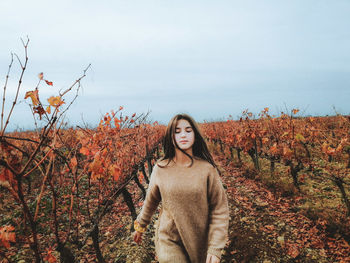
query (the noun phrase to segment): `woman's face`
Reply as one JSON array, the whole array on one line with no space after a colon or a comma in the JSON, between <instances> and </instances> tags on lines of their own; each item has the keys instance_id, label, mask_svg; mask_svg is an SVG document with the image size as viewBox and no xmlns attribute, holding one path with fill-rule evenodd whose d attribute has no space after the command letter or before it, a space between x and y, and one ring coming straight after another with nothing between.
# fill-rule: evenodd
<instances>
[{"instance_id":1,"label":"woman's face","mask_svg":"<svg viewBox=\"0 0 350 263\"><path fill-rule=\"evenodd\" d=\"M183 119L181 119L177 121L177 122L175 130L175 140L180 149L185 150L189 149L193 146L195 139L194 131L193 130L190 124L187 120Z\"/></svg>"}]
</instances>

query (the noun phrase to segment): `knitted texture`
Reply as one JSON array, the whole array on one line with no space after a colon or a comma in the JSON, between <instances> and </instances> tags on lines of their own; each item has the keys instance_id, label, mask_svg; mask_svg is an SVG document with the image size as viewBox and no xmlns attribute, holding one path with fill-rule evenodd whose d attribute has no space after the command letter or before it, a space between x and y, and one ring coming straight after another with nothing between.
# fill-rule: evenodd
<instances>
[{"instance_id":1,"label":"knitted texture","mask_svg":"<svg viewBox=\"0 0 350 263\"><path fill-rule=\"evenodd\" d=\"M160 263L167 262L183 262L202 263L206 262L207 252L221 258L221 252L225 245L228 237L229 211L227 197L217 170L211 164L204 160L195 157L192 167L183 167L171 161L166 168L161 168L156 165L153 168L145 200L140 213L136 219L142 227L146 227L150 222L152 217L160 202L162 202L162 207L156 227L155 241L156 253ZM167 159L158 163L163 166L167 163Z\"/></svg>"}]
</instances>

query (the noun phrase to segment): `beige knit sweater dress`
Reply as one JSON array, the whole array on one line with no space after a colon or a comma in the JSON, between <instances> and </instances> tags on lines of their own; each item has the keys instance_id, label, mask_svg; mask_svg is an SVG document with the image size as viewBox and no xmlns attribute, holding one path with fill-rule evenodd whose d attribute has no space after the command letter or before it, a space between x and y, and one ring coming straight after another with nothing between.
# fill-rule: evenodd
<instances>
[{"instance_id":1,"label":"beige knit sweater dress","mask_svg":"<svg viewBox=\"0 0 350 263\"><path fill-rule=\"evenodd\" d=\"M208 252L221 258L222 250L225 246L228 236L229 212L227 197L217 170L207 161L194 157L194 162L192 167L183 167L171 161L167 167L161 168L155 164L152 173L145 200L141 211L136 220L144 227L148 225L158 205L161 201L162 206L156 226L155 235L155 246L156 254L160 263L173 262L178 262L205 263ZM163 166L167 163L167 159L157 163Z\"/></svg>"}]
</instances>

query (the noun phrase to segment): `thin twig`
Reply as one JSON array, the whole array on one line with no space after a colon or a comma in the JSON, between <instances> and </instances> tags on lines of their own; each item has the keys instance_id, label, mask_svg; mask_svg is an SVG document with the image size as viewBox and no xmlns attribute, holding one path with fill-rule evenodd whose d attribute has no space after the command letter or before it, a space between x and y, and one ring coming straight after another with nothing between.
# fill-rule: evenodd
<instances>
[{"instance_id":1,"label":"thin twig","mask_svg":"<svg viewBox=\"0 0 350 263\"><path fill-rule=\"evenodd\" d=\"M25 174L22 176L25 177L36 169L48 156L51 152L52 150L52 148L51 148L42 159L43 160L41 160L29 171Z\"/></svg>"},{"instance_id":2,"label":"thin twig","mask_svg":"<svg viewBox=\"0 0 350 263\"><path fill-rule=\"evenodd\" d=\"M13 54L16 56L16 57L23 71L24 68L22 63L20 59L16 53Z\"/></svg>"},{"instance_id":3,"label":"thin twig","mask_svg":"<svg viewBox=\"0 0 350 263\"><path fill-rule=\"evenodd\" d=\"M80 81L79 84L77 88L75 97L74 97L70 103L58 117L58 121L61 117L62 116L63 116L66 111L67 111L77 98L78 96L78 92L81 86Z\"/></svg>"},{"instance_id":4,"label":"thin twig","mask_svg":"<svg viewBox=\"0 0 350 263\"><path fill-rule=\"evenodd\" d=\"M27 38L27 42L25 44L22 39L22 43L23 43L25 50L25 62L23 67L20 61L20 63L22 68L22 70L18 83L16 95L14 100L10 111L8 116L4 127L1 132L1 134L0 136L3 136L7 126L9 122L9 120L11 116L15 105L17 101L20 88L22 83L22 79L27 65L28 59L27 51L27 47L29 42L29 38ZM15 55L18 57L16 54Z\"/></svg>"},{"instance_id":5,"label":"thin twig","mask_svg":"<svg viewBox=\"0 0 350 263\"><path fill-rule=\"evenodd\" d=\"M40 148L43 144L45 140L47 135L50 131L52 127L56 120L55 118L50 124L49 128L47 125L43 130L41 140L37 146L37 147L31 155L27 162L24 166L19 174L20 175L22 175L27 168L35 157L38 152ZM48 127L48 130L47 128Z\"/></svg>"},{"instance_id":6,"label":"thin twig","mask_svg":"<svg viewBox=\"0 0 350 263\"><path fill-rule=\"evenodd\" d=\"M86 76L86 71L90 68L91 64L90 63L84 71L83 70L83 75L77 80L67 89L61 94L60 93L60 97L62 97L67 93L78 83Z\"/></svg>"},{"instance_id":7,"label":"thin twig","mask_svg":"<svg viewBox=\"0 0 350 263\"><path fill-rule=\"evenodd\" d=\"M9 65L8 71L6 76L5 85L4 83L3 100L2 106L1 119L1 132L3 129L3 122L4 112L5 98L6 90L9 76L13 62L13 53L11 53L11 61Z\"/></svg>"}]
</instances>

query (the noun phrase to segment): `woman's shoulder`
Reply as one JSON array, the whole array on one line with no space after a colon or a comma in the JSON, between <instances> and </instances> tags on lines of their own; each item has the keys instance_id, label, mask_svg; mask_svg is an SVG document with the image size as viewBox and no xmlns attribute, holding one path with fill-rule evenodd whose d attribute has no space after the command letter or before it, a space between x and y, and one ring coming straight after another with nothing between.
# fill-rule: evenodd
<instances>
[{"instance_id":1,"label":"woman's shoulder","mask_svg":"<svg viewBox=\"0 0 350 263\"><path fill-rule=\"evenodd\" d=\"M165 159L161 158L157 160L156 159L155 166L158 166L159 165L163 167L169 165L167 164L171 164L171 160L170 162L169 159Z\"/></svg>"},{"instance_id":2,"label":"woman's shoulder","mask_svg":"<svg viewBox=\"0 0 350 263\"><path fill-rule=\"evenodd\" d=\"M195 159L199 164L201 166L204 168L210 169L215 168L210 162L204 159L197 157L195 157Z\"/></svg>"}]
</instances>

